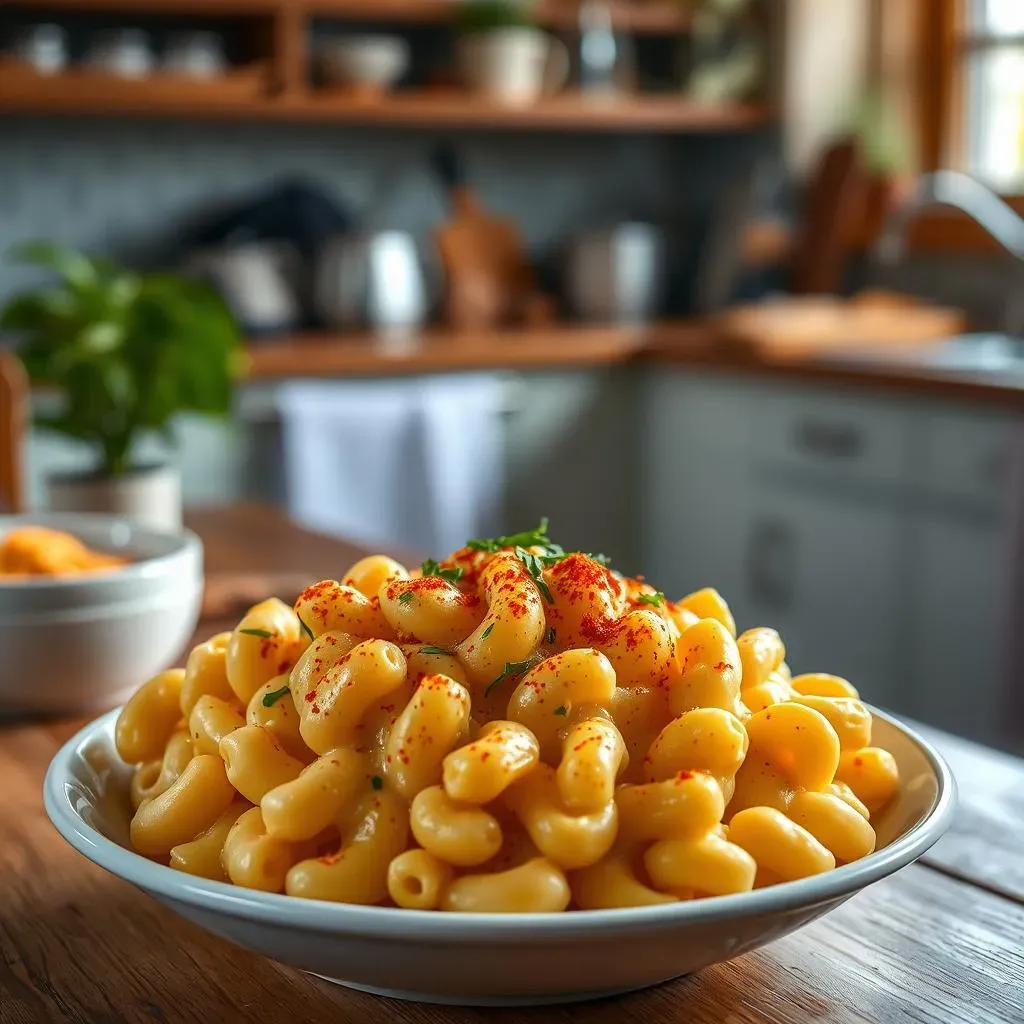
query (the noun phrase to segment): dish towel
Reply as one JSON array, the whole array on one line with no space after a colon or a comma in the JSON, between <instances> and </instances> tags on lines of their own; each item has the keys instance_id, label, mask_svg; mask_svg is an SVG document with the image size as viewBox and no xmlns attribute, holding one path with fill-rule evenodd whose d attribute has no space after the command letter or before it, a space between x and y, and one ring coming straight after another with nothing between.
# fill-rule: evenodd
<instances>
[{"instance_id":1,"label":"dish towel","mask_svg":"<svg viewBox=\"0 0 1024 1024\"><path fill-rule=\"evenodd\" d=\"M290 515L304 525L376 548L411 548L438 557L464 544L468 537L500 533L503 488L502 387L500 378L488 374L380 382L297 382L280 387L276 402L282 418L287 500Z\"/></svg>"}]
</instances>

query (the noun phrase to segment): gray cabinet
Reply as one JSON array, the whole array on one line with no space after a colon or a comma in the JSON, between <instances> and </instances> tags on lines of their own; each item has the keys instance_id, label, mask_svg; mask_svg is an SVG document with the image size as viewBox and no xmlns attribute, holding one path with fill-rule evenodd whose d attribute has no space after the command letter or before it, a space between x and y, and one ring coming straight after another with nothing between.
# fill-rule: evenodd
<instances>
[{"instance_id":1,"label":"gray cabinet","mask_svg":"<svg viewBox=\"0 0 1024 1024\"><path fill-rule=\"evenodd\" d=\"M928 514L917 525L911 540L914 566L913 594L908 606L909 622L906 636L909 672L916 699L915 713L928 723L983 742L994 743L1013 734L1013 723L1005 720L1008 689L1007 663L1009 631L1009 582L1004 539L991 520Z\"/></svg>"},{"instance_id":2,"label":"gray cabinet","mask_svg":"<svg viewBox=\"0 0 1024 1024\"><path fill-rule=\"evenodd\" d=\"M1010 443L1021 428L1014 419L975 408L684 371L649 376L643 400L646 434L641 522L642 567L651 579L672 595L713 584L726 596L741 627L771 624L784 636L791 666L798 671L830 671L849 677L869 700L990 743L1024 747L1024 722L1013 721L1007 657L1014 627L1011 592L1021 540L1011 487L1013 460L1024 445Z\"/></svg>"},{"instance_id":3,"label":"gray cabinet","mask_svg":"<svg viewBox=\"0 0 1024 1024\"><path fill-rule=\"evenodd\" d=\"M626 571L637 569L635 515L642 498L639 489L643 436L638 424L637 377L631 370L615 367L599 370L512 374L507 377L507 409L505 415L505 520L507 528L517 530L533 526L545 515L550 519L552 536L585 550L602 551Z\"/></svg>"},{"instance_id":4,"label":"gray cabinet","mask_svg":"<svg viewBox=\"0 0 1024 1024\"><path fill-rule=\"evenodd\" d=\"M900 615L904 607L904 525L901 516L886 502L837 497L817 489L804 490L767 483L757 489L751 505L747 534L738 546L744 569L743 607L750 624L769 625L779 630L787 646L787 659L794 672L826 671L847 677L870 702L910 712L914 701L900 663Z\"/></svg>"},{"instance_id":5,"label":"gray cabinet","mask_svg":"<svg viewBox=\"0 0 1024 1024\"><path fill-rule=\"evenodd\" d=\"M1020 427L1013 417L975 408L929 405L915 420L914 490L917 495L908 543L912 562L912 592L908 605L908 668L922 716L935 725L984 742L1024 746L1024 722L1019 720L1020 704L1014 706L1010 655L1015 625L1014 586L1020 547L1019 497L1014 494L1014 481L1019 479L1021 467L1012 465L1022 449L1014 440Z\"/></svg>"}]
</instances>

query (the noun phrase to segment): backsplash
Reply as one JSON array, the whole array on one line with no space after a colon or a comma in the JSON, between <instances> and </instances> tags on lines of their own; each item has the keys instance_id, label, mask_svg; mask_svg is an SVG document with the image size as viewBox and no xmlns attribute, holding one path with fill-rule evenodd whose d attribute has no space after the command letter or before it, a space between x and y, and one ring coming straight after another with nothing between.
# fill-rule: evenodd
<instances>
[{"instance_id":1,"label":"backsplash","mask_svg":"<svg viewBox=\"0 0 1024 1024\"><path fill-rule=\"evenodd\" d=\"M183 224L278 179L299 177L320 187L358 221L370 215L376 226L402 227L424 237L446 214L445 197L429 166L429 154L437 134L308 125L6 118L0 124L0 165L4 173L0 196L0 252L22 239L45 237L89 250L106 252L146 264L166 259ZM534 256L542 257L573 231L626 217L649 218L668 224L685 236L724 183L757 154L771 152L777 141L771 132L734 135L681 137L597 134L457 134L456 139L471 185L490 208L516 218ZM34 282L32 270L0 265L0 298Z\"/></svg>"}]
</instances>

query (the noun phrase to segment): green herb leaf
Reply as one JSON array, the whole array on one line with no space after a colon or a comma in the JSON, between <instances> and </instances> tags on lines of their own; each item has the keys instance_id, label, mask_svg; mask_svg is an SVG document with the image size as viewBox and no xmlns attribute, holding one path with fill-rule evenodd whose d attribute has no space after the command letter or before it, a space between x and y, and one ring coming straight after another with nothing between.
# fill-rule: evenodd
<instances>
[{"instance_id":1,"label":"green herb leaf","mask_svg":"<svg viewBox=\"0 0 1024 1024\"><path fill-rule=\"evenodd\" d=\"M521 676L527 672L534 664L534 659L530 658L519 662L505 663L502 673L491 682L484 691L484 697L488 696L491 691L504 680Z\"/></svg>"},{"instance_id":2,"label":"green herb leaf","mask_svg":"<svg viewBox=\"0 0 1024 1024\"><path fill-rule=\"evenodd\" d=\"M449 655L450 651L441 647L433 646L427 646L420 648L419 653L426 655Z\"/></svg>"},{"instance_id":3,"label":"green herb leaf","mask_svg":"<svg viewBox=\"0 0 1024 1024\"><path fill-rule=\"evenodd\" d=\"M315 641L315 636L311 630L300 616L297 615L301 630L306 634L310 641Z\"/></svg>"},{"instance_id":4,"label":"green herb leaf","mask_svg":"<svg viewBox=\"0 0 1024 1024\"><path fill-rule=\"evenodd\" d=\"M376 775L371 778L371 784L374 790L378 791L382 789L384 784L381 776Z\"/></svg>"},{"instance_id":5,"label":"green herb leaf","mask_svg":"<svg viewBox=\"0 0 1024 1024\"><path fill-rule=\"evenodd\" d=\"M534 554L521 547L515 547L515 554L523 563L548 603L554 604L554 600L550 590L543 578L542 574L545 566L543 557Z\"/></svg>"},{"instance_id":6,"label":"green herb leaf","mask_svg":"<svg viewBox=\"0 0 1024 1024\"><path fill-rule=\"evenodd\" d=\"M494 627L494 622L488 625L481 636L481 639L487 639L491 633Z\"/></svg>"},{"instance_id":7,"label":"green herb leaf","mask_svg":"<svg viewBox=\"0 0 1024 1024\"><path fill-rule=\"evenodd\" d=\"M554 645L556 638L556 630L554 626L550 626L545 635L545 642L550 645Z\"/></svg>"},{"instance_id":8,"label":"green herb leaf","mask_svg":"<svg viewBox=\"0 0 1024 1024\"><path fill-rule=\"evenodd\" d=\"M289 686L285 685L279 689L266 694L262 700L263 706L268 708L272 707L286 694L290 692Z\"/></svg>"},{"instance_id":9,"label":"green herb leaf","mask_svg":"<svg viewBox=\"0 0 1024 1024\"><path fill-rule=\"evenodd\" d=\"M473 550L479 550L493 553L506 548L545 546L552 546L547 534L548 524L548 518L543 516L537 528L519 533L491 538L476 539L468 541L467 547Z\"/></svg>"},{"instance_id":10,"label":"green herb leaf","mask_svg":"<svg viewBox=\"0 0 1024 1024\"><path fill-rule=\"evenodd\" d=\"M461 567L451 568L442 568L436 560L432 559L428 559L421 564L421 572L424 577L435 576L445 579L448 583L455 584L462 576L464 571Z\"/></svg>"},{"instance_id":11,"label":"green herb leaf","mask_svg":"<svg viewBox=\"0 0 1024 1024\"><path fill-rule=\"evenodd\" d=\"M555 709L554 714L557 716L566 716L568 711L567 707L564 704Z\"/></svg>"},{"instance_id":12,"label":"green herb leaf","mask_svg":"<svg viewBox=\"0 0 1024 1024\"><path fill-rule=\"evenodd\" d=\"M398 601L399 603L404 604L410 603L413 599L414 595L412 591L406 591L399 596Z\"/></svg>"},{"instance_id":13,"label":"green herb leaf","mask_svg":"<svg viewBox=\"0 0 1024 1024\"><path fill-rule=\"evenodd\" d=\"M665 599L665 595L661 592L657 592L653 594L647 594L645 593L637 595L636 600L639 603L654 606L663 606Z\"/></svg>"},{"instance_id":14,"label":"green herb leaf","mask_svg":"<svg viewBox=\"0 0 1024 1024\"><path fill-rule=\"evenodd\" d=\"M601 553L588 553L587 557L597 562L606 568L611 565L611 559L607 556Z\"/></svg>"},{"instance_id":15,"label":"green herb leaf","mask_svg":"<svg viewBox=\"0 0 1024 1024\"><path fill-rule=\"evenodd\" d=\"M238 631L242 634L266 639L275 636L272 632L262 629L254 628L245 628Z\"/></svg>"}]
</instances>

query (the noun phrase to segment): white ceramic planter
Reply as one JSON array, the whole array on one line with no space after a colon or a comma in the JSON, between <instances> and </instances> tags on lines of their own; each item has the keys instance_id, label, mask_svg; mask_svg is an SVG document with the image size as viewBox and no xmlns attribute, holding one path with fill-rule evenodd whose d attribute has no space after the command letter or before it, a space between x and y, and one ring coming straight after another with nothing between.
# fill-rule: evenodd
<instances>
[{"instance_id":1,"label":"white ceramic planter","mask_svg":"<svg viewBox=\"0 0 1024 1024\"><path fill-rule=\"evenodd\" d=\"M94 474L60 474L51 476L47 482L49 509L55 512L76 512L105 513L124 517L146 527L167 532L179 532L182 525L181 476L177 468L169 466L153 466L130 471L117 477Z\"/></svg>"},{"instance_id":2,"label":"white ceramic planter","mask_svg":"<svg viewBox=\"0 0 1024 1024\"><path fill-rule=\"evenodd\" d=\"M464 81L471 90L494 101L514 105L530 104L545 95L551 95L561 90L569 77L570 63L568 51L561 41L537 29L523 27L499 29L466 35L459 40L459 58Z\"/></svg>"}]
</instances>

